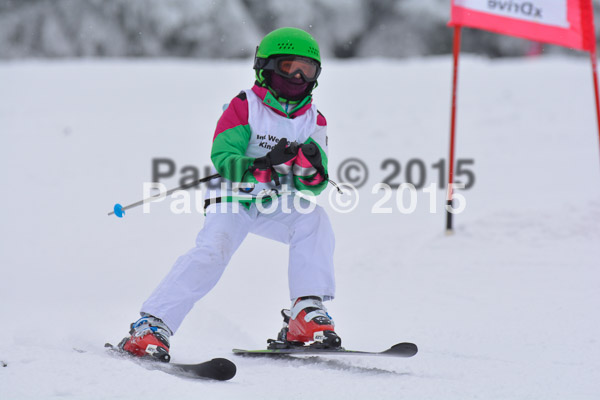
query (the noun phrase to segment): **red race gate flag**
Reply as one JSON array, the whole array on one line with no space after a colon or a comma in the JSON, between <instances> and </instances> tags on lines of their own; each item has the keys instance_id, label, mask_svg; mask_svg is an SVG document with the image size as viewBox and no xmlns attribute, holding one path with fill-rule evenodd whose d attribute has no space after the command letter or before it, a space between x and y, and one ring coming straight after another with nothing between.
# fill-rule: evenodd
<instances>
[{"instance_id":1,"label":"red race gate flag","mask_svg":"<svg viewBox=\"0 0 600 400\"><path fill-rule=\"evenodd\" d=\"M536 41L549 43L587 51L592 51L595 41L592 4L590 0L452 0L451 17L450 26L465 26L492 31L497 33L521 37Z\"/></svg>"},{"instance_id":2,"label":"red race gate flag","mask_svg":"<svg viewBox=\"0 0 600 400\"><path fill-rule=\"evenodd\" d=\"M600 95L597 70L596 43L593 16L592 0L451 0L451 18L449 25L454 27L453 56L453 75L448 178L446 231L452 233L452 213L455 145L458 62L460 53L461 27L466 26L524 38L539 42L544 42L582 50L589 52L591 60L599 137L600 140Z\"/></svg>"}]
</instances>

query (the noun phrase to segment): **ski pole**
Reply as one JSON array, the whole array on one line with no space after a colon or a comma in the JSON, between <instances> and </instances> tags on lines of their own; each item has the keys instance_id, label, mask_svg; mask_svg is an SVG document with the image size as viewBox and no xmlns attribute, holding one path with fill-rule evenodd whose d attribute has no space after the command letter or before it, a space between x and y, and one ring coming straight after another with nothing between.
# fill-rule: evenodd
<instances>
[{"instance_id":1,"label":"ski pole","mask_svg":"<svg viewBox=\"0 0 600 400\"><path fill-rule=\"evenodd\" d=\"M122 205L118 203L114 205L113 211L109 212L107 216L113 215L113 214L120 218L122 218L126 210L136 207L145 203L161 197L160 193L159 195L151 196L147 198L131 204L126 206L122 206ZM184 190L196 186L201 183L220 177L220 174L215 174L197 180L193 182L186 184L180 186L167 191L164 195L165 197L170 195L174 192L178 190Z\"/></svg>"}]
</instances>

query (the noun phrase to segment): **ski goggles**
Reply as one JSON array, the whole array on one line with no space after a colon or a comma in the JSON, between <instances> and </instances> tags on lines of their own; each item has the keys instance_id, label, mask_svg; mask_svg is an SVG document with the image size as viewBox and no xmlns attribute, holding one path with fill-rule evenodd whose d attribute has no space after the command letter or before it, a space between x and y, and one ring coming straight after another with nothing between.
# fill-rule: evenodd
<instances>
[{"instance_id":1,"label":"ski goggles","mask_svg":"<svg viewBox=\"0 0 600 400\"><path fill-rule=\"evenodd\" d=\"M284 77L288 78L292 78L298 74L302 76L306 82L312 82L316 81L321 71L320 65L318 61L306 57L298 56L280 56L266 59L257 58L255 62L255 69L261 69L272 70Z\"/></svg>"}]
</instances>

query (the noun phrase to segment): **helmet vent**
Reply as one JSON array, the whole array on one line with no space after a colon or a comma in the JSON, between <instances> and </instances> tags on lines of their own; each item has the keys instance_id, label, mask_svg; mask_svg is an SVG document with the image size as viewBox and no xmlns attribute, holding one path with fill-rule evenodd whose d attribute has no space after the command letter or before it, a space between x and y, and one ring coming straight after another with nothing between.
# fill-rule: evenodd
<instances>
[{"instance_id":1,"label":"helmet vent","mask_svg":"<svg viewBox=\"0 0 600 400\"><path fill-rule=\"evenodd\" d=\"M309 47L308 50L308 52L314 55L319 56L319 51L312 47Z\"/></svg>"},{"instance_id":2,"label":"helmet vent","mask_svg":"<svg viewBox=\"0 0 600 400\"><path fill-rule=\"evenodd\" d=\"M294 50L294 45L291 43L287 42L285 43L278 43L278 46L279 50Z\"/></svg>"}]
</instances>

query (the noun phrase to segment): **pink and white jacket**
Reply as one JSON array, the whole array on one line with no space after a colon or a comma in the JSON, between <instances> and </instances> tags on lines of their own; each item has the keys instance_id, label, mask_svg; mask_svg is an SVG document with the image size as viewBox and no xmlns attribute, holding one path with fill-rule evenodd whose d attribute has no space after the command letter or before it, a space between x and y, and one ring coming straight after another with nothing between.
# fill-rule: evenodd
<instances>
[{"instance_id":1,"label":"pink and white jacket","mask_svg":"<svg viewBox=\"0 0 600 400\"><path fill-rule=\"evenodd\" d=\"M222 201L254 202L259 198L264 201L280 192L283 186L292 192L300 190L316 195L323 191L327 185L328 144L326 119L316 108L310 95L299 104L289 105L294 108L288 111L266 88L255 85L252 89L242 91L228 105L218 122L213 140L211 158L216 170L227 182L227 192L211 193L209 197L218 197ZM285 165L275 167L281 186L276 186L270 171L258 171L250 172L249 168L256 158L264 156L282 138L286 138L288 142L307 143L314 142L321 153L325 176L317 172L300 150L298 156Z\"/></svg>"}]
</instances>

